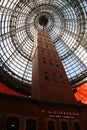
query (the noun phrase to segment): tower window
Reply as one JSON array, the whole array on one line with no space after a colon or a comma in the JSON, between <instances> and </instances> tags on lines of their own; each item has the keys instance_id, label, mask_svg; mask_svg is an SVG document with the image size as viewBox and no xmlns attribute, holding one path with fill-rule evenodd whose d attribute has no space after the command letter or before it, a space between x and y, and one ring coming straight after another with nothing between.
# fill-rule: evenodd
<instances>
[{"instance_id":1,"label":"tower window","mask_svg":"<svg viewBox=\"0 0 87 130\"><path fill-rule=\"evenodd\" d=\"M45 79L48 80L49 80L49 77L48 72L45 72Z\"/></svg>"},{"instance_id":2,"label":"tower window","mask_svg":"<svg viewBox=\"0 0 87 130\"><path fill-rule=\"evenodd\" d=\"M67 122L63 121L62 120L61 125L62 130L68 130Z\"/></svg>"},{"instance_id":3,"label":"tower window","mask_svg":"<svg viewBox=\"0 0 87 130\"><path fill-rule=\"evenodd\" d=\"M48 121L48 130L55 130L54 121Z\"/></svg>"},{"instance_id":4,"label":"tower window","mask_svg":"<svg viewBox=\"0 0 87 130\"><path fill-rule=\"evenodd\" d=\"M49 64L52 65L52 61L53 60L49 59Z\"/></svg>"},{"instance_id":5,"label":"tower window","mask_svg":"<svg viewBox=\"0 0 87 130\"><path fill-rule=\"evenodd\" d=\"M58 61L56 61L56 66L59 67Z\"/></svg>"},{"instance_id":6,"label":"tower window","mask_svg":"<svg viewBox=\"0 0 87 130\"><path fill-rule=\"evenodd\" d=\"M56 82L57 82L56 76L57 75L53 74L53 81Z\"/></svg>"},{"instance_id":7,"label":"tower window","mask_svg":"<svg viewBox=\"0 0 87 130\"><path fill-rule=\"evenodd\" d=\"M46 58L43 58L43 63L47 64L46 63Z\"/></svg>"},{"instance_id":8,"label":"tower window","mask_svg":"<svg viewBox=\"0 0 87 130\"><path fill-rule=\"evenodd\" d=\"M44 50L41 51L44 52Z\"/></svg>"},{"instance_id":9,"label":"tower window","mask_svg":"<svg viewBox=\"0 0 87 130\"><path fill-rule=\"evenodd\" d=\"M41 38L43 37L39 36L40 39L43 39Z\"/></svg>"},{"instance_id":10,"label":"tower window","mask_svg":"<svg viewBox=\"0 0 87 130\"><path fill-rule=\"evenodd\" d=\"M60 80L64 85L65 82L62 75L60 75Z\"/></svg>"},{"instance_id":11,"label":"tower window","mask_svg":"<svg viewBox=\"0 0 87 130\"><path fill-rule=\"evenodd\" d=\"M56 57L55 53L53 53L53 56Z\"/></svg>"},{"instance_id":12,"label":"tower window","mask_svg":"<svg viewBox=\"0 0 87 130\"><path fill-rule=\"evenodd\" d=\"M50 54L49 50L48 52L48 56Z\"/></svg>"},{"instance_id":13,"label":"tower window","mask_svg":"<svg viewBox=\"0 0 87 130\"><path fill-rule=\"evenodd\" d=\"M36 130L36 120L30 119L29 118L26 122L26 130Z\"/></svg>"},{"instance_id":14,"label":"tower window","mask_svg":"<svg viewBox=\"0 0 87 130\"><path fill-rule=\"evenodd\" d=\"M46 45L46 48L48 48L48 45Z\"/></svg>"}]
</instances>

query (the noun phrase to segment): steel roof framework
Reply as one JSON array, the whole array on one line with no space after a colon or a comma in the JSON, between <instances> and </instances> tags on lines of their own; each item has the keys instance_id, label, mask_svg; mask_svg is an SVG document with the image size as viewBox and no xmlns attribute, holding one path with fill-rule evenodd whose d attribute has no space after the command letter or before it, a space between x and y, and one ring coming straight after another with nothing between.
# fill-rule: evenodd
<instances>
[{"instance_id":1,"label":"steel roof framework","mask_svg":"<svg viewBox=\"0 0 87 130\"><path fill-rule=\"evenodd\" d=\"M19 80L26 83L31 84L32 80L32 57L33 49L34 35L36 30L38 29L42 29L42 27L39 22L40 17L44 15L48 20L48 22L46 26L45 25L45 30L49 33L53 41L62 61L68 77L72 85L87 77L87 52L85 48L83 47L82 42L84 38L84 36L87 32L87 1L85 0L13 0L15 1L9 0L1 0L0 5L0 26L1 30L0 35L0 49L1 59L0 64L1 68L10 75Z\"/></svg>"}]
</instances>

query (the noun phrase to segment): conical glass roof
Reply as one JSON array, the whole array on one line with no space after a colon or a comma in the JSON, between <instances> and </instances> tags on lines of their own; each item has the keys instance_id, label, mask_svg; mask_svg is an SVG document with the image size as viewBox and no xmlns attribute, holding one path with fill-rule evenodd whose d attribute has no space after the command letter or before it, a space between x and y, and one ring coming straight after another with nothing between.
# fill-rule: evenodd
<instances>
[{"instance_id":1,"label":"conical glass roof","mask_svg":"<svg viewBox=\"0 0 87 130\"><path fill-rule=\"evenodd\" d=\"M35 31L38 29L43 29L42 25L40 24L40 20L44 15L46 19L46 23L47 22L44 28L50 35L58 52L63 64L69 80L72 84L76 83L86 78L87 76L87 45L86 41L87 31L87 0L1 0L0 3L0 52L1 56L0 63L1 69L2 69L9 75L25 83L32 84L32 56L34 43L34 39Z\"/></svg>"}]
</instances>

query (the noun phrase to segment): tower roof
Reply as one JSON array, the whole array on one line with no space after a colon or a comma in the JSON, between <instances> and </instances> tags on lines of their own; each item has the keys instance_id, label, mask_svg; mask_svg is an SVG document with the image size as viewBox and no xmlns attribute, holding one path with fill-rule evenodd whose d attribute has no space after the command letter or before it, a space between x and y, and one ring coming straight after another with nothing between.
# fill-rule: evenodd
<instances>
[{"instance_id":1,"label":"tower roof","mask_svg":"<svg viewBox=\"0 0 87 130\"><path fill-rule=\"evenodd\" d=\"M43 18L44 20L44 30L48 32L50 35L59 54L63 64L69 80L70 81L72 85L74 85L82 81L82 82L86 80L87 76L87 47L86 43L87 29L87 4L86 0L81 1L75 0L16 0L12 1L6 0L1 0L0 5L0 18L1 26L0 24L1 29L0 36L0 55L1 53L0 67L9 75L15 78L24 83L32 84L32 56L34 44L34 35L36 30L39 29L43 29Z\"/></svg>"}]
</instances>

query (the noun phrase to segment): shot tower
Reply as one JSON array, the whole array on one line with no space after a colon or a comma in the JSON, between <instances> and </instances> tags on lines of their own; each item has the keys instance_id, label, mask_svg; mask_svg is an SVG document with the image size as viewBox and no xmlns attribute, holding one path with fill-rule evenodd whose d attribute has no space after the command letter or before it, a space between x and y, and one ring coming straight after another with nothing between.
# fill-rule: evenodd
<instances>
[{"instance_id":1,"label":"shot tower","mask_svg":"<svg viewBox=\"0 0 87 130\"><path fill-rule=\"evenodd\" d=\"M48 33L44 30L44 26L46 25L48 21L46 17L44 16L43 15L40 19L40 23L43 27L42 26L43 30L37 30L36 35L35 33L34 47L33 62L32 66L33 66L32 78L33 76L32 83L32 98L41 100L42 101L49 101L61 103L72 103L74 102L74 98L73 93L72 91L67 77L63 66L59 56L53 42L52 41Z\"/></svg>"}]
</instances>

